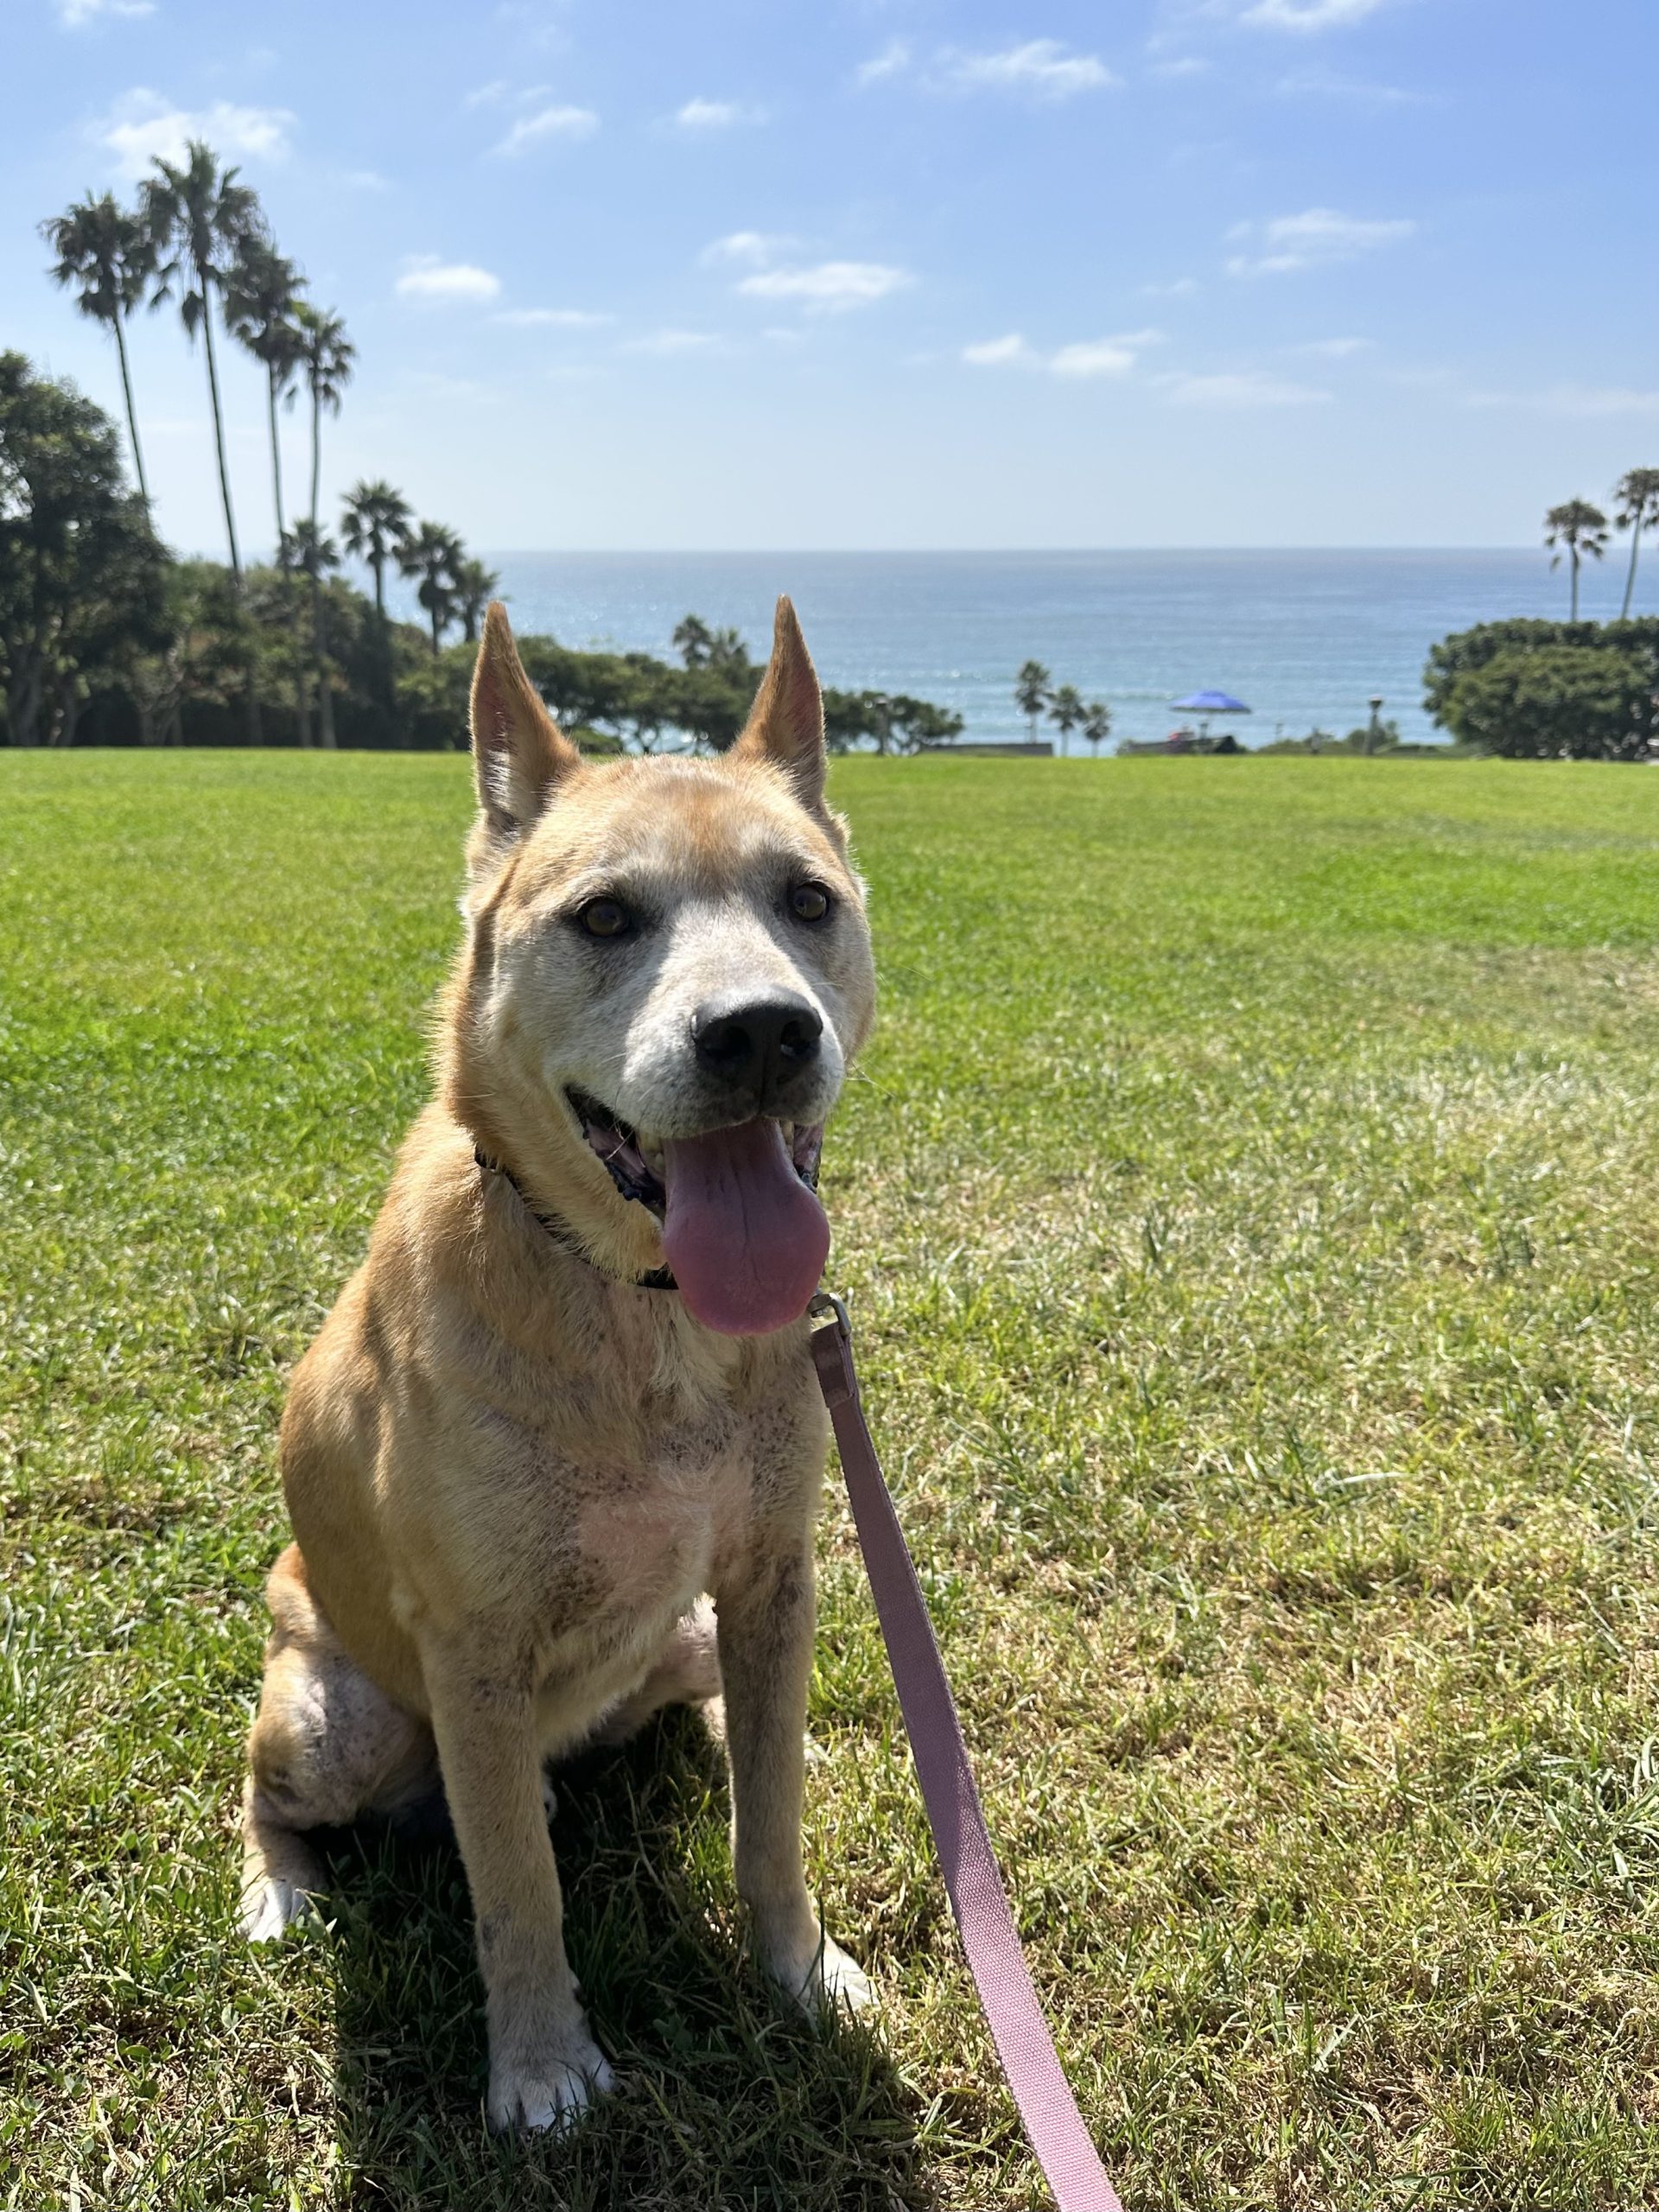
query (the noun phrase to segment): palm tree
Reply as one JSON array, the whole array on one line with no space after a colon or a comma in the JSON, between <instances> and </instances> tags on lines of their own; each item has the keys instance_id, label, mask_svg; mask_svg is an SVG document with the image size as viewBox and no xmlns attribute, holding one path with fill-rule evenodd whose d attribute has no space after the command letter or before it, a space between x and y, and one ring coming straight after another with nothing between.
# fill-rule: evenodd
<instances>
[{"instance_id":1,"label":"palm tree","mask_svg":"<svg viewBox=\"0 0 1659 2212\"><path fill-rule=\"evenodd\" d=\"M350 380L356 350L346 336L343 321L334 311L322 311L301 301L294 312L301 339L301 363L312 402L312 464L309 515L314 530L318 529L321 454L321 424L323 410L339 415L345 385Z\"/></svg>"},{"instance_id":2,"label":"palm tree","mask_svg":"<svg viewBox=\"0 0 1659 2212\"><path fill-rule=\"evenodd\" d=\"M277 414L278 399L290 398L303 352L295 311L305 283L293 263L276 251L264 236L250 231L240 239L224 284L224 312L227 329L265 369L275 518L278 544L286 531Z\"/></svg>"},{"instance_id":3,"label":"palm tree","mask_svg":"<svg viewBox=\"0 0 1659 2212\"><path fill-rule=\"evenodd\" d=\"M311 543L318 548L328 543L321 528L319 515L321 418L324 409L339 415L344 387L350 378L356 350L346 337L343 320L333 311L322 311L301 300L295 305L294 316L299 344L299 361L312 402L312 457L308 520ZM331 686L322 657L321 570L315 563L309 569L321 742L327 750L334 748Z\"/></svg>"},{"instance_id":4,"label":"palm tree","mask_svg":"<svg viewBox=\"0 0 1659 2212\"><path fill-rule=\"evenodd\" d=\"M141 187L143 219L157 258L156 283L151 304L156 307L176 294L186 333L193 340L199 329L204 340L220 488L232 572L239 586L242 573L232 512L213 331L214 292L222 293L244 240L251 233L264 235L264 223L255 193L235 181L239 171L233 168L220 171L216 156L203 141L191 140L181 165L156 159L156 174Z\"/></svg>"},{"instance_id":5,"label":"palm tree","mask_svg":"<svg viewBox=\"0 0 1659 2212\"><path fill-rule=\"evenodd\" d=\"M463 639L468 644L477 643L478 627L486 607L496 594L500 577L474 557L459 562L454 577L455 611L462 625Z\"/></svg>"},{"instance_id":6,"label":"palm tree","mask_svg":"<svg viewBox=\"0 0 1659 2212\"><path fill-rule=\"evenodd\" d=\"M263 233L250 230L239 239L224 283L224 311L226 328L265 369L277 563L285 580L298 742L308 744L308 718L298 591L293 585L294 563L287 538L277 408L279 397L291 401L301 355L301 339L294 312L304 283L294 264L278 252Z\"/></svg>"},{"instance_id":7,"label":"palm tree","mask_svg":"<svg viewBox=\"0 0 1659 2212\"><path fill-rule=\"evenodd\" d=\"M341 538L346 551L370 566L373 575L376 613L384 636L385 622L384 578L386 563L399 554L409 539L414 516L407 502L387 481L378 480L359 481L346 496L341 513Z\"/></svg>"},{"instance_id":8,"label":"palm tree","mask_svg":"<svg viewBox=\"0 0 1659 2212\"><path fill-rule=\"evenodd\" d=\"M1588 502L1575 499L1549 510L1545 517L1546 532L1544 542L1548 547L1562 547L1570 563L1571 587L1571 620L1578 620L1580 569L1583 557L1602 558L1607 542L1607 520L1602 512ZM1551 561L1552 569L1560 565L1562 556L1559 551Z\"/></svg>"},{"instance_id":9,"label":"palm tree","mask_svg":"<svg viewBox=\"0 0 1659 2212\"><path fill-rule=\"evenodd\" d=\"M312 614L312 654L318 702L319 742L324 749L335 749L336 741L332 710L332 685L327 656L326 595L321 588L325 577L341 565L339 547L326 533L319 531L308 518L297 521L287 541L290 562L309 579Z\"/></svg>"},{"instance_id":10,"label":"palm tree","mask_svg":"<svg viewBox=\"0 0 1659 2212\"><path fill-rule=\"evenodd\" d=\"M1038 720L1047 702L1051 672L1039 662L1031 659L1020 665L1014 694L1020 711L1027 716L1031 740L1034 744Z\"/></svg>"},{"instance_id":11,"label":"palm tree","mask_svg":"<svg viewBox=\"0 0 1659 2212\"><path fill-rule=\"evenodd\" d=\"M59 286L78 286L77 306L81 313L111 327L118 349L135 472L141 496L148 509L149 495L140 447L125 337L125 321L142 298L155 267L156 255L150 235L140 218L122 209L111 193L72 204L64 214L41 224L41 233L58 258L49 272Z\"/></svg>"},{"instance_id":12,"label":"palm tree","mask_svg":"<svg viewBox=\"0 0 1659 2212\"><path fill-rule=\"evenodd\" d=\"M1094 756L1097 758L1099 747L1109 734L1111 728L1111 714L1109 707L1103 702L1092 702L1088 704L1082 722L1083 734L1090 745Z\"/></svg>"},{"instance_id":13,"label":"palm tree","mask_svg":"<svg viewBox=\"0 0 1659 2212\"><path fill-rule=\"evenodd\" d=\"M1049 703L1049 717L1061 733L1061 750L1064 754L1068 749L1071 731L1084 721L1087 710L1080 694L1075 686L1068 683L1058 687L1052 695Z\"/></svg>"},{"instance_id":14,"label":"palm tree","mask_svg":"<svg viewBox=\"0 0 1659 2212\"><path fill-rule=\"evenodd\" d=\"M398 567L404 575L420 578L416 597L429 616L433 657L438 656L442 632L455 617L456 574L465 557L462 543L454 531L429 522L423 522L397 550Z\"/></svg>"},{"instance_id":15,"label":"palm tree","mask_svg":"<svg viewBox=\"0 0 1659 2212\"><path fill-rule=\"evenodd\" d=\"M347 495L342 508L341 537L346 551L367 563L373 575L381 703L389 719L392 711L391 658L385 601L385 571L388 561L397 556L409 541L413 518L410 508L399 493L384 480L360 480Z\"/></svg>"},{"instance_id":16,"label":"palm tree","mask_svg":"<svg viewBox=\"0 0 1659 2212\"><path fill-rule=\"evenodd\" d=\"M1615 518L1616 527L1631 531L1631 547L1620 620L1629 620L1632 602L1640 539L1644 527L1659 518L1659 467L1630 469L1618 481L1613 495L1619 504Z\"/></svg>"}]
</instances>

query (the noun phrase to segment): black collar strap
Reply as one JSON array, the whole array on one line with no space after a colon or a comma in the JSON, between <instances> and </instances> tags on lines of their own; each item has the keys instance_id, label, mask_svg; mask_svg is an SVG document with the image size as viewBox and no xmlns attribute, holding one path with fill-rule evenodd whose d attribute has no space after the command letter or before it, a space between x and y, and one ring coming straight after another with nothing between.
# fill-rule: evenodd
<instances>
[{"instance_id":1,"label":"black collar strap","mask_svg":"<svg viewBox=\"0 0 1659 2212\"><path fill-rule=\"evenodd\" d=\"M557 1244L602 1274L583 1250L565 1223L556 1217L543 1214L533 1206L514 1173L505 1164L486 1155L480 1147L474 1146L474 1161L483 1172L501 1176L512 1189L527 1212ZM678 1287L672 1273L664 1268L632 1278L607 1278L640 1289L674 1291Z\"/></svg>"}]
</instances>

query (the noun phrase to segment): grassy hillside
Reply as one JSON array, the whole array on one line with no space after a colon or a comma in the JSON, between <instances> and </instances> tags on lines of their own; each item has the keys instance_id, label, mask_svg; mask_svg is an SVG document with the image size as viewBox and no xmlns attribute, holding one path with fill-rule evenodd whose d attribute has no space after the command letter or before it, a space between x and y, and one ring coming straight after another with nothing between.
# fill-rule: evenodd
<instances>
[{"instance_id":1,"label":"grassy hillside","mask_svg":"<svg viewBox=\"0 0 1659 2212\"><path fill-rule=\"evenodd\" d=\"M1128 2202L1149 2207L1630 2207L1659 2196L1659 779L1636 770L1347 761L924 761L837 765L872 894L885 991L881 1033L830 1136L824 1183L871 1400L1063 2053ZM361 1249L399 1131L424 1094L424 1013L453 942L466 764L447 757L0 754L0 2206L156 2207L987 2207L1040 2203L959 1964L843 1509L826 1512L809 1859L831 1923L886 1993L874 2037L796 2024L742 1964L717 1764L683 1719L567 1777L556 1825L576 1969L626 2089L566 2143L492 2144L482 2133L483 2036L460 1866L449 1852L341 1840L332 1928L251 1956L234 1940L233 1803L264 1630L259 1582L284 1533L271 1452L284 1376Z\"/></svg>"}]
</instances>

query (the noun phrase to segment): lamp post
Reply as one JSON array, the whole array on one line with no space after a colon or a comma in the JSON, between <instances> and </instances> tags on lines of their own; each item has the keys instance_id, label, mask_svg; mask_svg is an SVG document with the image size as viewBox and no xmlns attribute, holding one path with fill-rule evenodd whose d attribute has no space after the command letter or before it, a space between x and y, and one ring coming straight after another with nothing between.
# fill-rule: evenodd
<instances>
[{"instance_id":1,"label":"lamp post","mask_svg":"<svg viewBox=\"0 0 1659 2212\"><path fill-rule=\"evenodd\" d=\"M1370 717L1366 736L1365 751L1367 756L1373 754L1382 734L1379 713L1385 701L1380 695L1369 698Z\"/></svg>"}]
</instances>

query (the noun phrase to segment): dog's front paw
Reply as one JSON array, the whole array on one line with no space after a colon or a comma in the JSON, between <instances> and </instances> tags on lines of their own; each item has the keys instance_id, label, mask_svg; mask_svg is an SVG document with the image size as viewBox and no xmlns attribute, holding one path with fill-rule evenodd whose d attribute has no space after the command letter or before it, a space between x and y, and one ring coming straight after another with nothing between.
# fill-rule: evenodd
<instances>
[{"instance_id":1,"label":"dog's front paw","mask_svg":"<svg viewBox=\"0 0 1659 2212\"><path fill-rule=\"evenodd\" d=\"M775 1980L809 2012L824 2008L861 2013L874 2003L875 1993L870 1980L855 1961L824 1932L818 1930L811 1952L771 1964Z\"/></svg>"},{"instance_id":2,"label":"dog's front paw","mask_svg":"<svg viewBox=\"0 0 1659 2212\"><path fill-rule=\"evenodd\" d=\"M583 2024L579 2023L559 2037L556 2044L530 2060L498 2059L492 2063L488 2101L489 2123L495 2131L559 2129L571 2125L594 2096L607 2092L614 2086L613 2072Z\"/></svg>"}]
</instances>

